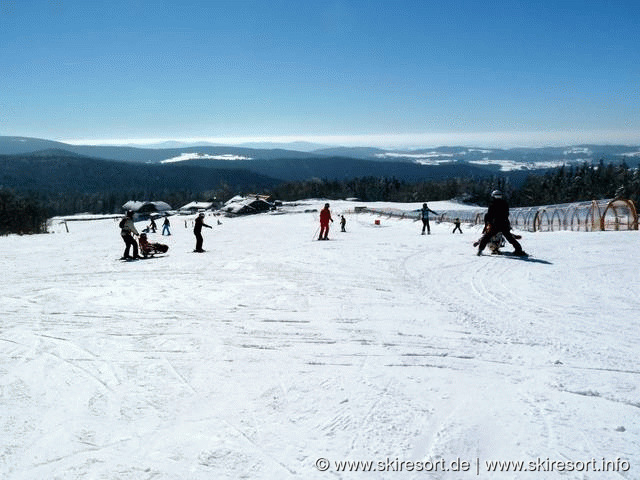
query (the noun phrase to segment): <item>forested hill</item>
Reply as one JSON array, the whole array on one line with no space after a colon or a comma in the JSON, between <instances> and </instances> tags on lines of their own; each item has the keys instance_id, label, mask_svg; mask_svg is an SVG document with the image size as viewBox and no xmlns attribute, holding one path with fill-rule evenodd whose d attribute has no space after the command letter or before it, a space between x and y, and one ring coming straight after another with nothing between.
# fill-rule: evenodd
<instances>
[{"instance_id":1,"label":"forested hill","mask_svg":"<svg viewBox=\"0 0 640 480\"><path fill-rule=\"evenodd\" d=\"M187 165L214 168L237 168L246 169L256 173L289 181L302 181L314 178L333 180L345 180L363 177L392 178L408 181L440 180L448 178L467 177L487 177L495 174L497 170L490 168L484 168L461 162L436 165L425 165L403 162L364 160L346 157L328 157L326 158L284 158L265 160L247 160L234 162L208 159L184 161L180 163ZM525 179L526 172L508 172L515 179Z\"/></svg>"},{"instance_id":2,"label":"forested hill","mask_svg":"<svg viewBox=\"0 0 640 480\"><path fill-rule=\"evenodd\" d=\"M47 150L58 150L89 157L138 163L156 163L179 156L185 153L196 152L205 155L229 155L263 159L284 158L301 158L316 157L320 155L285 149L260 149L230 146L211 146L160 148L149 148L124 146L75 145L37 138L0 136L0 154L19 155L25 155Z\"/></svg>"},{"instance_id":3,"label":"forested hill","mask_svg":"<svg viewBox=\"0 0 640 480\"><path fill-rule=\"evenodd\" d=\"M3 217L0 221L0 234L11 232L40 232L43 220L48 217L82 212L103 213L118 213L122 211L122 205L129 200L162 200L177 208L191 201L228 197L240 192L265 191L283 182L279 180L241 169L217 169L176 165L152 165L100 160L55 150L49 150L38 154L18 155L0 155L0 211Z\"/></svg>"},{"instance_id":4,"label":"forested hill","mask_svg":"<svg viewBox=\"0 0 640 480\"><path fill-rule=\"evenodd\" d=\"M91 193L126 190L156 193L178 190L191 190L199 192L216 188L223 184L233 188L245 189L251 187L258 189L268 188L282 182L276 179L242 169L216 169L194 166L135 164L124 162L103 160L76 155L65 151L50 150L35 154L19 155L0 155L0 186L36 192L82 192Z\"/></svg>"},{"instance_id":5,"label":"forested hill","mask_svg":"<svg viewBox=\"0 0 640 480\"><path fill-rule=\"evenodd\" d=\"M44 150L57 149L88 157L125 161L133 163L153 163L170 162L198 157L204 161L261 160L305 160L333 158L365 160L379 162L420 164L430 166L452 163L468 164L494 171L538 170L566 165L579 165L583 163L596 163L601 160L616 164L623 161L632 167L640 165L640 146L618 145L581 145L558 147L512 148L485 148L458 146L446 146L418 149L385 149L369 147L338 147L299 151L294 149L301 144L289 144L291 148L276 148L275 143L271 149L268 144L248 146L212 145L182 145L178 142L167 142L152 147L75 145L37 138L0 136L0 155L28 154ZM337 178L341 175L331 175L327 178ZM311 144L304 148L312 148Z\"/></svg>"}]
</instances>

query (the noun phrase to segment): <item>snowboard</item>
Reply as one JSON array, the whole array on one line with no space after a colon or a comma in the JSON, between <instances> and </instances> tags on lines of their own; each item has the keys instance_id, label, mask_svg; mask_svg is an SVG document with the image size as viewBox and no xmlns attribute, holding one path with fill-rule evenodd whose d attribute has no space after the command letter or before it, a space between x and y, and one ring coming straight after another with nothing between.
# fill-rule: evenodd
<instances>
[{"instance_id":1,"label":"snowboard","mask_svg":"<svg viewBox=\"0 0 640 480\"><path fill-rule=\"evenodd\" d=\"M140 260L148 260L154 258L162 258L168 256L167 254L163 254L159 255L157 254L153 256L150 255L146 257L142 256L138 258L131 258L133 257L127 258L121 257L117 259L122 262L134 262Z\"/></svg>"},{"instance_id":2,"label":"snowboard","mask_svg":"<svg viewBox=\"0 0 640 480\"><path fill-rule=\"evenodd\" d=\"M498 251L490 251L490 250L486 252L483 251L479 256L501 256L513 258L526 259L532 258L532 256L525 252L525 253L518 255L513 252Z\"/></svg>"},{"instance_id":3,"label":"snowboard","mask_svg":"<svg viewBox=\"0 0 640 480\"><path fill-rule=\"evenodd\" d=\"M551 265L553 263L547 260L541 259L530 254L527 254L523 256L516 255L512 252L501 252L496 254L484 254L481 256L494 257L499 257L517 260L521 260L527 262L543 264L547 265Z\"/></svg>"},{"instance_id":4,"label":"snowboard","mask_svg":"<svg viewBox=\"0 0 640 480\"><path fill-rule=\"evenodd\" d=\"M518 255L513 252L508 252L496 251L495 255L511 257L516 258L527 259L532 256L527 253L526 252L522 254Z\"/></svg>"}]
</instances>

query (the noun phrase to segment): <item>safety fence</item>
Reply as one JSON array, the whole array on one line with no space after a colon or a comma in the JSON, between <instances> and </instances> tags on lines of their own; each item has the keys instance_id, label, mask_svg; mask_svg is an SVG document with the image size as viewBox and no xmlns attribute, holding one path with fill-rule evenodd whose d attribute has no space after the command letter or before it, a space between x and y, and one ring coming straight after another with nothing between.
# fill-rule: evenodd
<instances>
[{"instance_id":1,"label":"safety fence","mask_svg":"<svg viewBox=\"0 0 640 480\"><path fill-rule=\"evenodd\" d=\"M638 230L638 214L633 201L617 198L582 202L510 209L510 218L511 224L514 229L537 232L568 230L575 231ZM433 216L435 222L452 222L457 219L464 223L475 224L483 224L487 209L446 210ZM356 207L353 213L372 213L384 216L417 220L421 214L420 210L407 211L394 208L380 208Z\"/></svg>"}]
</instances>

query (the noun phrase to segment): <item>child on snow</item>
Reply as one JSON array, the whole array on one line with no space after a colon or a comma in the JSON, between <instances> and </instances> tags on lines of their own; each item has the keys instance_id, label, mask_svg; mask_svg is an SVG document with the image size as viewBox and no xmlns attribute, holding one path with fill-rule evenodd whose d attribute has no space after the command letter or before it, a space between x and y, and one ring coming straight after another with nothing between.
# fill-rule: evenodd
<instances>
[{"instance_id":1,"label":"child on snow","mask_svg":"<svg viewBox=\"0 0 640 480\"><path fill-rule=\"evenodd\" d=\"M151 243L149 242L145 233L142 233L139 237L139 241L140 251L144 257L151 256L157 253L166 253L168 250L168 246L160 243Z\"/></svg>"},{"instance_id":2,"label":"child on snow","mask_svg":"<svg viewBox=\"0 0 640 480\"><path fill-rule=\"evenodd\" d=\"M460 232L461 234L463 233L461 229L461 223L460 219L456 217L454 220L454 224L455 226L452 232L453 233L457 232L456 231L456 230Z\"/></svg>"}]
</instances>

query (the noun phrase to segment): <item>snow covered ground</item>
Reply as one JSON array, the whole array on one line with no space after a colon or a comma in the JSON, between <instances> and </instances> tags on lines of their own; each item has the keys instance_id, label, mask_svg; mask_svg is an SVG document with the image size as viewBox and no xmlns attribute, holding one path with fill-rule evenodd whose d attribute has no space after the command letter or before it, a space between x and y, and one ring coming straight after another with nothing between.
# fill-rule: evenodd
<instances>
[{"instance_id":1,"label":"snow covered ground","mask_svg":"<svg viewBox=\"0 0 640 480\"><path fill-rule=\"evenodd\" d=\"M304 210L323 207L320 199L297 206L298 213L215 220L208 216L203 255L193 253L192 217L172 217L172 237L150 236L171 246L167 256L134 262L120 262L123 246L115 219L73 222L49 235L0 237L2 320L0 324L0 479L400 479L602 479L640 479L640 322L638 314L638 232L571 233L523 233L523 247L535 256L528 261L504 256L476 256L471 243L480 235L477 227L463 226L464 235L451 235L452 224L432 224L432 236L421 236L418 222L383 218L377 227L371 214L347 214L347 233L339 233L338 213L359 204L331 202L335 220L328 242L314 241L318 215ZM490 472L492 461L525 462L504 473ZM435 201L428 206L437 211L449 207ZM339 471L344 468L372 470L368 473Z\"/></svg>"}]
</instances>

